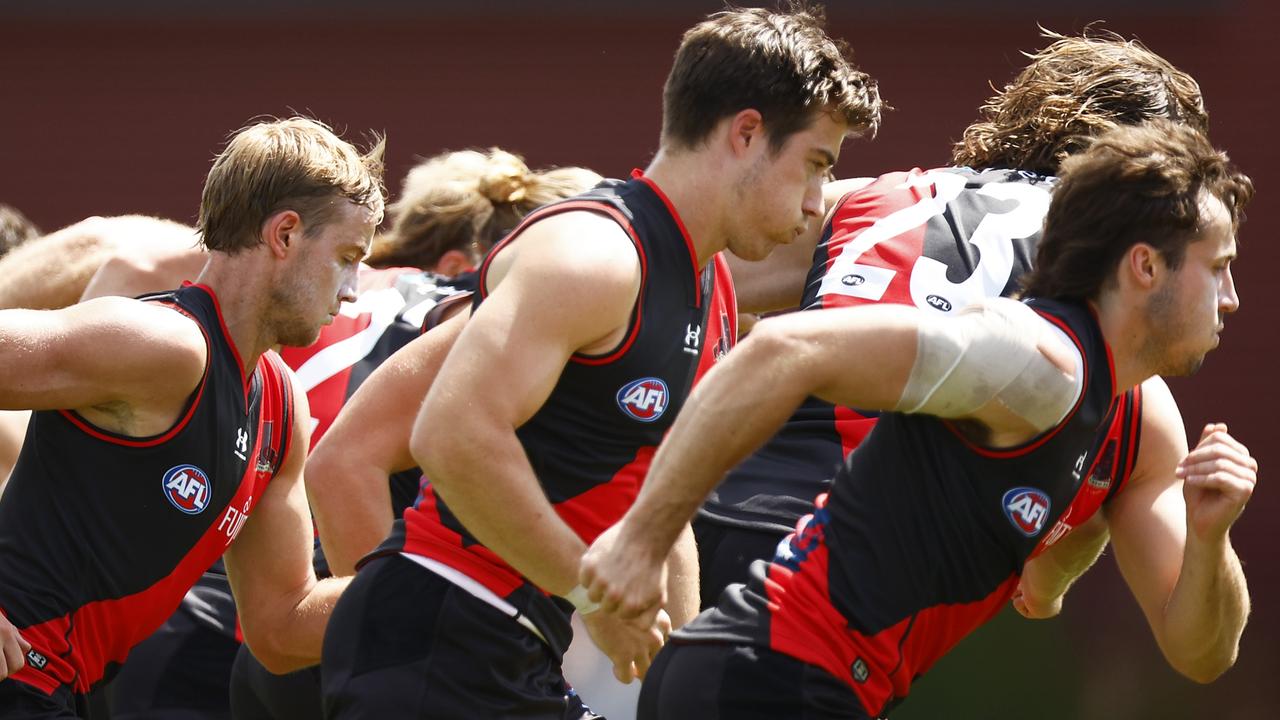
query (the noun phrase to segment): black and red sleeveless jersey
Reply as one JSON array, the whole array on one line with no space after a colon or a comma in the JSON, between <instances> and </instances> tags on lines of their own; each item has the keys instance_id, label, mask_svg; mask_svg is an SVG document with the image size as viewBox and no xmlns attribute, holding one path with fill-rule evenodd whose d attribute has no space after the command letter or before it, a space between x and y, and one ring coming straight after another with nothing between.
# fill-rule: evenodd
<instances>
[{"instance_id":1,"label":"black and red sleeveless jersey","mask_svg":"<svg viewBox=\"0 0 1280 720\"><path fill-rule=\"evenodd\" d=\"M61 685L86 693L175 610L184 594L234 539L288 452L292 428L292 389L285 366L275 353L263 354L250 378L243 375L241 359L227 332L213 291L202 285L187 285L176 291L143 297L189 316L205 333L208 351L205 373L176 424L161 435L134 439L98 429L72 410L34 412L17 466L0 504L0 609L33 646L25 667L12 678L51 693Z\"/></svg>"},{"instance_id":2,"label":"black and red sleeveless jersey","mask_svg":"<svg viewBox=\"0 0 1280 720\"><path fill-rule=\"evenodd\" d=\"M1020 171L949 168L926 171L916 169L884 175L839 200L823 230L800 307L810 310L875 303L909 304L946 315L987 297L1008 296L1017 291L1019 279L1030 267L1055 178ZM826 487L839 464L873 427L876 415L830 404L813 397L807 399L772 439L728 474L700 511L700 517L724 524L788 533Z\"/></svg>"},{"instance_id":3,"label":"black and red sleeveless jersey","mask_svg":"<svg viewBox=\"0 0 1280 720\"><path fill-rule=\"evenodd\" d=\"M323 327L315 343L305 347L283 347L279 353L285 364L295 371L298 382L308 398L313 428L310 440L312 448L327 431L346 402L376 368L433 324L434 313L447 304L466 299L475 289L476 272L467 272L451 278L407 267L375 268L362 264L359 276L359 294L356 302L344 304L332 323ZM183 606L197 623L238 641L242 640L233 598L221 559L212 566L183 600ZM393 474L389 479L392 507L397 516L416 499L422 473L415 468ZM318 577L330 577L328 562L317 535L313 550L313 567Z\"/></svg>"},{"instance_id":4,"label":"black and red sleeveless jersey","mask_svg":"<svg viewBox=\"0 0 1280 720\"><path fill-rule=\"evenodd\" d=\"M588 542L619 519L634 500L658 444L674 420L696 378L729 349L736 336L736 308L726 264L719 255L700 270L690 238L670 202L652 181L638 173L628 182L608 181L581 195L535 211L490 253L482 267L476 303L484 301L485 274L493 257L518 238L530 224L559 213L578 211L596 212L617 222L633 240L641 263L641 288L625 340L606 355L573 355L544 405L516 433L549 500L563 520ZM565 600L548 596L474 539L425 482L422 493L375 555L402 550L440 562L477 581L510 604L534 624L558 657L570 641L569 618L572 608Z\"/></svg>"},{"instance_id":5,"label":"black and red sleeveless jersey","mask_svg":"<svg viewBox=\"0 0 1280 720\"><path fill-rule=\"evenodd\" d=\"M1132 469L1138 441L1138 423L1123 422L1113 431L1114 417L1141 417L1126 406L1142 401L1137 390L1116 395L1110 354L1091 311L1080 305L1034 300L1028 303L1067 336L1084 357L1083 391L1073 410L1057 427L1019 447L992 451L970 442L955 424L929 416L886 413L837 473L829 494L824 495L770 563L756 561L746 585L731 585L715 606L673 636L676 642L716 640L761 645L820 667L850 685L869 715L877 718L907 694L911 683L968 633L994 616L1011 597L1025 561L1092 516Z\"/></svg>"}]
</instances>

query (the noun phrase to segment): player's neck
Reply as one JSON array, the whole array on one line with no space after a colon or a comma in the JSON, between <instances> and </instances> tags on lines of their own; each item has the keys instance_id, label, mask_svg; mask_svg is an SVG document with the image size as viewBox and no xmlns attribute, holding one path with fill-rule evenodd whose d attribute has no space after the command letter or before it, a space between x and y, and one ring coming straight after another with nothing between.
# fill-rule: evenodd
<instances>
[{"instance_id":1,"label":"player's neck","mask_svg":"<svg viewBox=\"0 0 1280 720\"><path fill-rule=\"evenodd\" d=\"M1121 297L1117 292L1104 292L1098 299L1089 303L1097 316L1103 336L1111 352L1115 375L1115 393L1119 394L1149 379L1157 370L1150 364L1143 351L1147 337L1146 318L1142 303Z\"/></svg>"},{"instance_id":2,"label":"player's neck","mask_svg":"<svg viewBox=\"0 0 1280 720\"><path fill-rule=\"evenodd\" d=\"M726 247L728 238L722 227L722 173L709 153L698 151L685 151L674 153L660 150L643 174L654 182L668 198L688 232L696 255L699 268L704 267L714 255Z\"/></svg>"},{"instance_id":3,"label":"player's neck","mask_svg":"<svg viewBox=\"0 0 1280 720\"><path fill-rule=\"evenodd\" d=\"M211 252L211 257L196 282L209 287L217 298L222 319L229 337L241 359L246 378L251 374L262 354L273 346L275 339L269 336L262 302L270 290L265 276L261 271L261 264L252 258L256 250L246 250L234 256Z\"/></svg>"}]
</instances>

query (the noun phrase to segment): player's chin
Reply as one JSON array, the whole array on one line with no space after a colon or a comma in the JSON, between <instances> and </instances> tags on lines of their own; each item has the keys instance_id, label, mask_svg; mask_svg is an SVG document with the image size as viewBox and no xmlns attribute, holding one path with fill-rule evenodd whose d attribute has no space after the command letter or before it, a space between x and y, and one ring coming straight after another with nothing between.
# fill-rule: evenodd
<instances>
[{"instance_id":1,"label":"player's chin","mask_svg":"<svg viewBox=\"0 0 1280 720\"><path fill-rule=\"evenodd\" d=\"M280 345L294 347L306 347L315 343L319 338L323 326L330 324L333 318L329 316L326 321L321 324L308 326L297 326L281 334L278 340Z\"/></svg>"}]
</instances>

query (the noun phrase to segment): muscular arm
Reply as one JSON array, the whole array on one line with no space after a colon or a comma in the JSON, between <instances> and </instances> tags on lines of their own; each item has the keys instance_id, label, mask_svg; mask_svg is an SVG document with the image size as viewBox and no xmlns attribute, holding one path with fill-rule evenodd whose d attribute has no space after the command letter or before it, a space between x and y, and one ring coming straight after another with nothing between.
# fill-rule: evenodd
<instances>
[{"instance_id":1,"label":"muscular arm","mask_svg":"<svg viewBox=\"0 0 1280 720\"><path fill-rule=\"evenodd\" d=\"M761 321L746 340L714 367L692 393L656 455L638 499L624 517L615 542L590 552L584 560L582 581L607 611L621 610L624 617L648 613L666 600L663 584L640 579L654 577L686 523L724 474L773 435L807 395L816 395L835 403L871 409L893 407L900 397L916 354L915 308L880 306L792 314ZM739 389L759 385L767 377L768 393L743 393ZM874 353L862 352L871 342L878 350Z\"/></svg>"},{"instance_id":2,"label":"muscular arm","mask_svg":"<svg viewBox=\"0 0 1280 720\"><path fill-rule=\"evenodd\" d=\"M537 585L550 593L564 595L577 584L577 565L586 544L554 513L514 432L544 404L573 352L604 352L621 341L639 291L639 261L631 241L614 222L591 213L575 212L549 218L530 227L520 240L497 257L489 272L490 296L478 308L448 355L416 421L411 446L414 458L455 515L474 536Z\"/></svg>"},{"instance_id":3,"label":"muscular arm","mask_svg":"<svg viewBox=\"0 0 1280 720\"><path fill-rule=\"evenodd\" d=\"M1116 559L1123 575L1143 611L1159 646L1173 669L1198 682L1210 682L1233 664L1250 606L1244 575L1230 542L1229 529L1246 504L1256 480L1257 465L1245 448L1227 434L1225 426L1209 426L1195 450L1188 454L1181 417L1167 387L1158 379L1145 383L1142 440L1134 476L1106 510Z\"/></svg>"},{"instance_id":4,"label":"muscular arm","mask_svg":"<svg viewBox=\"0 0 1280 720\"><path fill-rule=\"evenodd\" d=\"M1066 351L1045 345L1044 321L1010 300L996 300L960 318L938 319L910 306L883 305L790 314L761 322L747 339L711 371L689 399L654 460L640 496L624 518L618 539L609 549L587 553L581 579L590 589L590 598L627 617L651 612L664 598L659 569L678 532L725 473L774 434L805 397L811 394L834 404L876 410L897 408L911 377L914 386L933 388L918 405L916 391L911 396L912 406L943 417L969 417L989 431L990 445L1007 447L1025 441L1058 420L1040 427L1017 415L995 395L985 403L966 390L976 383L999 387L1033 381L1047 393L1056 388L1072 393L1068 359L1051 357ZM942 376L927 370L922 380L913 375L919 337L938 337L943 322L950 330L962 329L972 361L952 363ZM983 375L990 359L1024 358L1037 369L1035 381ZM930 340L931 357L938 358L940 345ZM767 387L767 393L741 392L751 387ZM954 369L963 368L958 386Z\"/></svg>"},{"instance_id":5,"label":"muscular arm","mask_svg":"<svg viewBox=\"0 0 1280 720\"><path fill-rule=\"evenodd\" d=\"M679 536L668 558L667 564L668 586L671 590L665 609L667 610L673 628L678 628L695 618L699 611L700 599L699 571L697 547L692 530L687 524Z\"/></svg>"},{"instance_id":6,"label":"muscular arm","mask_svg":"<svg viewBox=\"0 0 1280 720\"><path fill-rule=\"evenodd\" d=\"M203 374L207 346L199 327L190 319L170 309L123 298L106 298L57 310L0 310L0 390L0 409L77 409L101 427L133 436L153 434L170 426Z\"/></svg>"},{"instance_id":7,"label":"muscular arm","mask_svg":"<svg viewBox=\"0 0 1280 720\"><path fill-rule=\"evenodd\" d=\"M306 397L294 382L295 422L289 453L276 476L268 484L264 494L224 557L245 640L256 658L273 673L285 673L320 661L323 635L331 610L351 578L332 578L317 582L312 565L313 531L301 477L310 435L305 418L310 417Z\"/></svg>"},{"instance_id":8,"label":"muscular arm","mask_svg":"<svg viewBox=\"0 0 1280 720\"><path fill-rule=\"evenodd\" d=\"M356 562L386 537L394 517L387 478L392 474L415 466L409 447L412 429L423 400L466 321L468 313L462 312L406 345L375 370L350 399L312 453L305 472L307 492L331 571L337 576L353 575Z\"/></svg>"}]
</instances>

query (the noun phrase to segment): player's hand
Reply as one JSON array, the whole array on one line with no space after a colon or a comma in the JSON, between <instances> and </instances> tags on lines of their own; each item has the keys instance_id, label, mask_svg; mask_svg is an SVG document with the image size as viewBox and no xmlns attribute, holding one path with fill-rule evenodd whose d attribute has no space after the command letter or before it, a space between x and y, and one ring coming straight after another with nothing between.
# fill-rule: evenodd
<instances>
[{"instance_id":1,"label":"player's hand","mask_svg":"<svg viewBox=\"0 0 1280 720\"><path fill-rule=\"evenodd\" d=\"M665 642L671 630L671 622L665 611L659 609L653 621L648 623L635 619L628 620L602 611L588 613L580 616L593 641L612 662L614 675L620 682L629 683L635 679L643 678L654 658Z\"/></svg>"},{"instance_id":2,"label":"player's hand","mask_svg":"<svg viewBox=\"0 0 1280 720\"><path fill-rule=\"evenodd\" d=\"M1184 482L1183 493L1187 508L1188 531L1201 540L1215 540L1223 537L1243 511L1256 485L1258 465L1245 446L1230 435L1225 424L1215 423L1205 426L1198 444L1177 466L1174 474Z\"/></svg>"},{"instance_id":3,"label":"player's hand","mask_svg":"<svg viewBox=\"0 0 1280 720\"><path fill-rule=\"evenodd\" d=\"M31 650L31 646L19 633L17 629L7 618L0 614L0 681L16 673L24 667L26 654Z\"/></svg>"},{"instance_id":4,"label":"player's hand","mask_svg":"<svg viewBox=\"0 0 1280 720\"><path fill-rule=\"evenodd\" d=\"M1057 616L1062 610L1064 595L1059 594L1050 599L1037 598L1033 593L1028 593L1021 580L1011 600L1014 609L1025 618L1034 620L1051 618Z\"/></svg>"},{"instance_id":5,"label":"player's hand","mask_svg":"<svg viewBox=\"0 0 1280 720\"><path fill-rule=\"evenodd\" d=\"M620 522L602 533L583 556L580 567L580 583L587 591L590 600L599 604L603 613L616 615L625 620L637 619L648 624L652 623L658 611L666 603L666 554L656 555L644 548L642 542L618 542L622 526Z\"/></svg>"}]
</instances>

